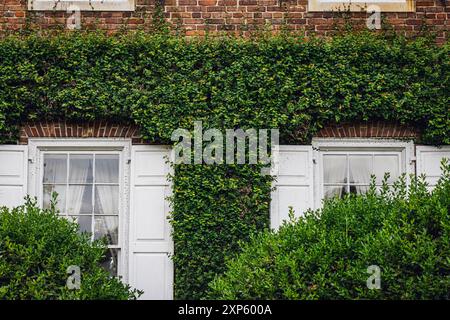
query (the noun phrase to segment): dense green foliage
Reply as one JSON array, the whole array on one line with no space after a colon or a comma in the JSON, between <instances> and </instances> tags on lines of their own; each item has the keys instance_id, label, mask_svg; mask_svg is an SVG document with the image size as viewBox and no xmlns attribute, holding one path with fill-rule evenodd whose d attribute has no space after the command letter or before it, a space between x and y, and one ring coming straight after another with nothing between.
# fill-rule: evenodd
<instances>
[{"instance_id":1,"label":"dense green foliage","mask_svg":"<svg viewBox=\"0 0 450 320\"><path fill-rule=\"evenodd\" d=\"M3 141L19 122L29 119L58 119L77 120L110 119L126 121L133 120L140 124L146 137L153 141L168 141L174 128L192 128L192 120L203 120L206 127L227 128L280 128L283 142L305 142L325 123L375 119L397 121L410 124L423 129L426 141L449 143L449 44L438 47L424 37L411 41L398 38L388 39L370 34L340 36L328 41L318 40L305 41L300 38L285 36L256 39L212 39L200 40L140 34L111 37L95 34L76 34L53 37L30 36L23 39L10 37L0 40L0 130Z\"/></svg>"},{"instance_id":2,"label":"dense green foliage","mask_svg":"<svg viewBox=\"0 0 450 320\"><path fill-rule=\"evenodd\" d=\"M427 39L406 40L369 34L338 36L331 40L305 39L284 35L254 39L217 38L187 39L161 35L130 34L114 37L93 33L89 34L72 33L51 37L32 35L22 38L13 36L0 40L0 142L15 141L18 125L28 119L77 121L106 120L138 123L145 138L156 143L168 143L174 128L192 129L194 120L202 120L204 128L280 128L282 143L307 143L320 128L329 123L374 120L388 120L415 126L423 131L423 142L450 144L448 108L449 76L449 45L438 47ZM262 230L268 227L269 205L269 180L258 177L259 168L252 166L226 167L193 166L179 169L174 180L173 215L175 247L176 298L199 298L204 296L208 284L215 274L222 272L224 259L237 250L236 241L248 239L253 230Z\"/></svg>"},{"instance_id":3,"label":"dense green foliage","mask_svg":"<svg viewBox=\"0 0 450 320\"><path fill-rule=\"evenodd\" d=\"M249 235L267 227L269 223L269 212L271 180L266 176L262 176L258 166L238 165L180 165L176 170L174 177L173 211L172 220L174 228L173 238L175 243L175 254L173 258L176 266L176 278L175 287L178 297L189 299L202 297L208 289L208 284L217 273L221 273L225 270L224 257L231 253L235 252L239 249L238 241L247 240Z\"/></svg>"},{"instance_id":4,"label":"dense green foliage","mask_svg":"<svg viewBox=\"0 0 450 320\"><path fill-rule=\"evenodd\" d=\"M450 299L450 166L446 166L443 177L432 192L428 191L422 179L414 179L408 191L403 178L390 189L386 184L378 194L374 185L366 195L350 195L343 199L336 198L325 202L322 210L306 212L305 217L283 225L278 232L267 232L254 236L251 241L243 246L243 253L227 262L228 270L212 282L210 297L225 299ZM368 267L373 265L380 268L381 289L369 289L366 284L373 271L367 272Z\"/></svg>"},{"instance_id":5,"label":"dense green foliage","mask_svg":"<svg viewBox=\"0 0 450 320\"><path fill-rule=\"evenodd\" d=\"M104 258L107 247L100 239L91 243L89 234L78 232L78 224L58 216L54 209L44 210L39 209L34 202L28 200L26 204L11 210L5 207L0 207L0 299L89 299L134 299L139 292L133 290L116 278L110 276L108 272L101 267L101 263ZM78 266L80 270L80 289L71 289L66 285L68 279L73 273L67 273L69 266Z\"/></svg>"}]
</instances>

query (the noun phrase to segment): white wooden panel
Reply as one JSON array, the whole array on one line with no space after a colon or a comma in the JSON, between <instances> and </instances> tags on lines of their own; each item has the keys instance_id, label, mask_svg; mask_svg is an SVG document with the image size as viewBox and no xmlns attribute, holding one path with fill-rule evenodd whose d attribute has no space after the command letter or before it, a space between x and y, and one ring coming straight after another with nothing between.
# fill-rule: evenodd
<instances>
[{"instance_id":1,"label":"white wooden panel","mask_svg":"<svg viewBox=\"0 0 450 320\"><path fill-rule=\"evenodd\" d=\"M440 148L428 146L416 146L417 171L417 175L426 174L426 180L431 187L435 186L442 173L440 166L440 163L443 158L447 158L450 162L450 146L444 146Z\"/></svg>"},{"instance_id":2,"label":"white wooden panel","mask_svg":"<svg viewBox=\"0 0 450 320\"><path fill-rule=\"evenodd\" d=\"M301 216L308 209L313 207L313 185L312 146L278 146L278 172L276 176L276 180L274 186L277 188L272 192L271 207L271 227L276 229L281 225L283 220L288 220L289 207L293 207L295 216Z\"/></svg>"},{"instance_id":3,"label":"white wooden panel","mask_svg":"<svg viewBox=\"0 0 450 320\"><path fill-rule=\"evenodd\" d=\"M134 181L136 185L144 185L167 184L166 178L169 171L169 167L166 162L167 160L168 154L166 150L157 149L150 151L140 149L133 152L133 157L135 169L134 172ZM148 146L152 147L156 148L156 146Z\"/></svg>"},{"instance_id":4,"label":"white wooden panel","mask_svg":"<svg viewBox=\"0 0 450 320\"><path fill-rule=\"evenodd\" d=\"M139 298L146 300L165 300L172 299L172 289L167 285L173 282L171 270L171 259L164 253L134 253L133 260L134 270L131 270L131 281L137 284L142 288L144 288L144 294Z\"/></svg>"},{"instance_id":5,"label":"white wooden panel","mask_svg":"<svg viewBox=\"0 0 450 320\"><path fill-rule=\"evenodd\" d=\"M136 240L164 240L165 238L166 221L165 200L165 186L153 186L145 187L136 185L133 199L136 219L139 223L135 225L134 235Z\"/></svg>"},{"instance_id":6,"label":"white wooden panel","mask_svg":"<svg viewBox=\"0 0 450 320\"><path fill-rule=\"evenodd\" d=\"M280 166L279 171L279 176L287 176L308 177L308 151L300 151L294 150L296 151L286 151L280 152L279 159Z\"/></svg>"},{"instance_id":7,"label":"white wooden panel","mask_svg":"<svg viewBox=\"0 0 450 320\"><path fill-rule=\"evenodd\" d=\"M7 145L0 145L0 206L6 206L11 208L23 204L23 199L27 192L27 149L25 146Z\"/></svg>"},{"instance_id":8,"label":"white wooden panel","mask_svg":"<svg viewBox=\"0 0 450 320\"><path fill-rule=\"evenodd\" d=\"M298 217L308 209L312 207L312 203L310 203L310 190L309 186L278 186L278 198L277 209L279 213L279 220L281 221L289 219L288 212L289 214L289 207L292 207L294 211L294 215Z\"/></svg>"},{"instance_id":9,"label":"white wooden panel","mask_svg":"<svg viewBox=\"0 0 450 320\"><path fill-rule=\"evenodd\" d=\"M170 154L170 149L159 146L132 146L131 175L130 232L130 285L145 292L140 299L172 299L173 291L173 263L169 256L173 251L173 245L170 234L170 224L168 220L169 204L166 198L170 195L171 187L166 175L170 172L170 167L167 161Z\"/></svg>"}]
</instances>

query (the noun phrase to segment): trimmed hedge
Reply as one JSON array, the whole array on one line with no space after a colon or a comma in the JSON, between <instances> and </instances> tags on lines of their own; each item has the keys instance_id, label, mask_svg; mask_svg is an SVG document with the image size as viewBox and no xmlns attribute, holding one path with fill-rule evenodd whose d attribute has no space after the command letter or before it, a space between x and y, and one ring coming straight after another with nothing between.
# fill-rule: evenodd
<instances>
[{"instance_id":1,"label":"trimmed hedge","mask_svg":"<svg viewBox=\"0 0 450 320\"><path fill-rule=\"evenodd\" d=\"M414 126L423 131L422 142L450 144L449 95L449 44L439 47L427 38L408 40L400 38L389 38L369 33L338 36L330 40L304 39L284 35L255 39L225 38L187 39L161 35L130 34L113 37L95 33L71 33L48 37L33 35L22 38L13 36L0 40L0 142L15 142L20 123L31 120L60 120L75 121L106 120L137 123L146 139L155 143L169 143L172 131L176 128L193 129L193 120L203 120L203 128L279 128L282 143L307 143L320 128L329 123L374 120L394 121ZM176 298L204 298L208 284L215 274L222 272L224 259L237 250L236 241L248 239L252 231L268 229L270 180L257 177L260 169L256 166L225 167L194 166L177 170L174 185L175 192L172 199L174 205L176 290ZM218 229L228 232L226 237L216 235Z\"/></svg>"},{"instance_id":2,"label":"trimmed hedge","mask_svg":"<svg viewBox=\"0 0 450 320\"><path fill-rule=\"evenodd\" d=\"M224 257L239 250L239 241L247 240L250 235L258 231L267 229L269 222L271 180L269 176L262 176L260 166L238 165L178 165L172 180L174 188L172 222L174 230L173 237L175 248L174 262L176 279L175 284L175 291L178 298L190 299L203 297L208 289L208 284L215 275L225 271Z\"/></svg>"},{"instance_id":3,"label":"trimmed hedge","mask_svg":"<svg viewBox=\"0 0 450 320\"><path fill-rule=\"evenodd\" d=\"M210 298L229 299L450 299L450 166L446 165L442 178L432 192L428 191L423 179L413 180L407 192L405 180L400 180L391 189L385 184L378 195L374 183L367 194L346 196L343 200L336 198L325 201L323 209L306 213L305 217L283 224L278 232L265 232L254 236L250 242L243 245L243 252L234 259L227 262L227 271L211 283ZM379 288L373 277L376 266L380 271Z\"/></svg>"},{"instance_id":4,"label":"trimmed hedge","mask_svg":"<svg viewBox=\"0 0 450 320\"><path fill-rule=\"evenodd\" d=\"M36 202L28 199L25 205L10 209L6 207L0 207L0 300L15 300L19 299L34 300L91 300L95 299L120 300L136 299L141 293L124 284L101 267L101 262L104 262L107 245L101 240L91 242L89 233L80 233L78 224L62 217L57 214L54 206L50 209L42 210L36 206ZM68 279L71 274L67 272L69 266L79 266L80 276L79 289L72 289L67 286L67 282L74 284Z\"/></svg>"},{"instance_id":5,"label":"trimmed hedge","mask_svg":"<svg viewBox=\"0 0 450 320\"><path fill-rule=\"evenodd\" d=\"M233 39L187 39L163 36L149 36L140 33L118 37L107 37L101 34L74 34L54 37L31 36L21 39L11 36L0 41L0 128L3 140L14 141L15 136L10 134L21 121L37 119L41 120L62 119L81 121L107 118L118 121L134 121L141 125L146 138L156 142L169 142L171 132L177 128L192 128L192 120L203 120L206 127L225 128L280 128L283 142L307 142L313 134L327 123L336 122L376 119L396 121L413 125L424 130L424 139L429 142L449 144L449 44L438 47L430 40L425 38L409 41L399 38L388 39L368 33L334 38L328 41L314 39L309 41L294 37L272 37L255 40Z\"/></svg>"}]
</instances>

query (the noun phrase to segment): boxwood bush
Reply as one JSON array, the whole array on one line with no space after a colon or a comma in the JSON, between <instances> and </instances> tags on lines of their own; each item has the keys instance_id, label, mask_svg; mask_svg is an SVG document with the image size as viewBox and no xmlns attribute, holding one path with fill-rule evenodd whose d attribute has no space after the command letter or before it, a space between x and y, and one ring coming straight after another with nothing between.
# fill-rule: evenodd
<instances>
[{"instance_id":1,"label":"boxwood bush","mask_svg":"<svg viewBox=\"0 0 450 320\"><path fill-rule=\"evenodd\" d=\"M386 185L378 192L373 185L366 195L351 195L341 200L337 198L325 201L323 208L317 211L308 211L303 218L283 224L277 232L266 232L252 237L251 241L243 246L243 253L227 262L227 271L211 283L210 297L224 299L450 299L450 173L448 163L444 169L444 176L433 191L428 191L423 179L414 179L407 190L404 176L391 188ZM372 271L368 272L368 266L377 266L380 271L380 288L369 289L366 283L375 284Z\"/></svg>"},{"instance_id":2,"label":"boxwood bush","mask_svg":"<svg viewBox=\"0 0 450 320\"><path fill-rule=\"evenodd\" d=\"M10 210L6 207L0 207L0 299L133 299L137 298L140 293L109 274L101 265L106 253L106 244L99 239L91 243L89 234L78 232L78 224L57 215L54 208L46 210L39 209L34 201L28 199L25 205ZM68 281L73 286L67 286L68 276L74 276L72 271L68 273L69 266L78 266L80 270L80 284L79 289L72 289L77 282Z\"/></svg>"}]
</instances>

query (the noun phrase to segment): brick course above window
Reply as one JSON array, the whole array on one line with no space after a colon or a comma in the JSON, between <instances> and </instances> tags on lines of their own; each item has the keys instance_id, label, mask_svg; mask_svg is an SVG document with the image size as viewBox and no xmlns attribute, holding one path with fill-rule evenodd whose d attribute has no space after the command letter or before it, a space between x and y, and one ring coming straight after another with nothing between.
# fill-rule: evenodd
<instances>
[{"instance_id":1,"label":"brick course above window","mask_svg":"<svg viewBox=\"0 0 450 320\"><path fill-rule=\"evenodd\" d=\"M386 138L409 139L420 137L420 132L414 128L394 123L378 122L365 122L363 123L352 123L328 126L319 131L316 137L325 138Z\"/></svg>"},{"instance_id":2,"label":"brick course above window","mask_svg":"<svg viewBox=\"0 0 450 320\"><path fill-rule=\"evenodd\" d=\"M20 133L19 144L28 144L28 138L131 138L133 144L148 144L141 136L138 127L133 124L121 124L105 122L92 122L85 124L77 124L62 122L32 122L24 124L21 128ZM411 139L419 137L420 133L414 128L393 123L381 122L374 122L352 123L336 125L330 125L319 131L316 137L325 138L384 138Z\"/></svg>"},{"instance_id":3,"label":"brick course above window","mask_svg":"<svg viewBox=\"0 0 450 320\"><path fill-rule=\"evenodd\" d=\"M133 124L121 124L106 122L92 122L84 124L78 124L62 122L34 122L24 124L21 128L19 140L19 144L28 144L28 139L31 138L130 138L133 144L143 144L145 143L140 134L137 126Z\"/></svg>"}]
</instances>

